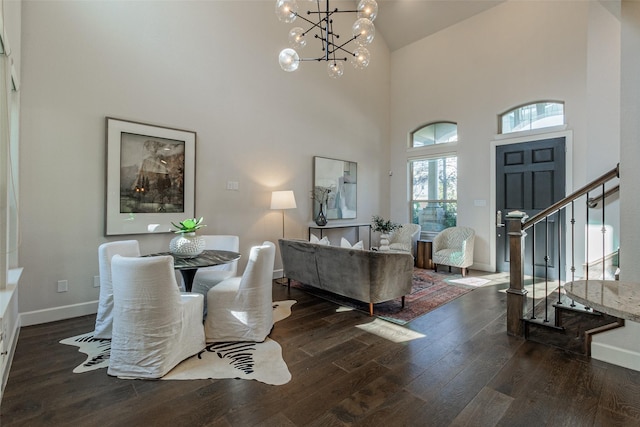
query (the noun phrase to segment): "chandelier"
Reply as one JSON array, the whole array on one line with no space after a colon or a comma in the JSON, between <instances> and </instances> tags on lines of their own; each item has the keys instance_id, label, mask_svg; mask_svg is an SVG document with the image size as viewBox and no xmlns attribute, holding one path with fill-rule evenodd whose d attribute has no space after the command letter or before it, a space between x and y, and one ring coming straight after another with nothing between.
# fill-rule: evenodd
<instances>
[{"instance_id":1,"label":"chandelier","mask_svg":"<svg viewBox=\"0 0 640 427\"><path fill-rule=\"evenodd\" d=\"M301 61L326 61L329 75L333 78L338 78L344 74L344 62L350 61L355 68L360 69L366 68L370 61L370 53L365 46L371 43L375 35L375 28L372 21L377 17L378 7L376 0L359 0L356 10L341 10L337 8L331 9L329 0L309 0L313 9L306 12L306 17L299 13L296 0L276 0L276 14L281 22L291 23L299 18L307 28L295 27L289 31L289 43L291 47L281 51L279 55L279 62L282 69L288 72L292 72L298 69ZM340 40L340 35L333 30L333 15L340 13L357 13L357 18L352 27L352 36L346 41ZM303 49L307 44L307 39L312 37L320 41L321 47L321 54L316 57L301 58L295 49ZM355 47L352 51L350 46Z\"/></svg>"}]
</instances>

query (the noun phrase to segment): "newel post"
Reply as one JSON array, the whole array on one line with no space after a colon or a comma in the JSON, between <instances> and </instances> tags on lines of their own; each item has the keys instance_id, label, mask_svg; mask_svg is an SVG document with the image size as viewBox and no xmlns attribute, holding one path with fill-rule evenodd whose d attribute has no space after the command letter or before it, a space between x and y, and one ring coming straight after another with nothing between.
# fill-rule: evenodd
<instances>
[{"instance_id":1,"label":"newel post","mask_svg":"<svg viewBox=\"0 0 640 427\"><path fill-rule=\"evenodd\" d=\"M509 335L524 337L524 325L522 320L524 316L527 290L524 289L524 239L527 233L522 230L522 225L528 217L524 212L514 211L506 215L507 228L509 239L510 273L510 286L507 292L507 331Z\"/></svg>"}]
</instances>

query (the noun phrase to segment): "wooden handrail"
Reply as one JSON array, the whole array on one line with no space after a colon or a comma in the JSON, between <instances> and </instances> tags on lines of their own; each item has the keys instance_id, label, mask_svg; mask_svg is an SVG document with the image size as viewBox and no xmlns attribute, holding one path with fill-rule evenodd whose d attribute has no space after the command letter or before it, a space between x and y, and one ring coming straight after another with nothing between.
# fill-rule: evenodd
<instances>
[{"instance_id":1,"label":"wooden handrail","mask_svg":"<svg viewBox=\"0 0 640 427\"><path fill-rule=\"evenodd\" d=\"M573 201L579 197L595 189L599 186L608 181L619 176L619 164L617 164L615 168L601 176L595 180L569 195L542 211L536 214L522 224L522 229L523 231L531 227L542 220L546 217L569 205Z\"/></svg>"}]
</instances>

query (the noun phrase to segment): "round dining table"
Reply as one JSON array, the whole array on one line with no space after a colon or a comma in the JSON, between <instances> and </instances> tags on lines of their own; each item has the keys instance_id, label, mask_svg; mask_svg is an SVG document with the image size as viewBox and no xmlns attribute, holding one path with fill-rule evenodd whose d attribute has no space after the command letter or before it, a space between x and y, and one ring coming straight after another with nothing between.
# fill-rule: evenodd
<instances>
[{"instance_id":1,"label":"round dining table","mask_svg":"<svg viewBox=\"0 0 640 427\"><path fill-rule=\"evenodd\" d=\"M238 260L242 255L236 252L221 250L204 250L201 254L195 257L183 257L167 252L156 253L144 256L152 256L171 255L174 259L174 268L181 271L184 282L186 292L191 292L194 279L198 269L201 268L225 264Z\"/></svg>"}]
</instances>

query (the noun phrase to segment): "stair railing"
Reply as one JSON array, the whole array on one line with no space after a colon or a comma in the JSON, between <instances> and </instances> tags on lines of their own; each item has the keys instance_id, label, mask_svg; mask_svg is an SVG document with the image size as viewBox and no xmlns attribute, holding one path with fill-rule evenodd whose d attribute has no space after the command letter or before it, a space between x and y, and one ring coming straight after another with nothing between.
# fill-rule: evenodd
<instances>
[{"instance_id":1,"label":"stair railing","mask_svg":"<svg viewBox=\"0 0 640 427\"><path fill-rule=\"evenodd\" d=\"M509 335L524 336L525 329L524 324L528 292L525 288L525 239L527 235L527 230L535 231L535 226L542 223L545 228L544 251L545 273L544 322L548 322L549 284L548 272L549 262L549 241L548 224L549 218L564 210L570 214L571 234L570 240L571 272L571 281L575 280L575 240L576 236L575 225L575 204L577 200L584 196L586 197L586 224L589 224L589 208L594 207L602 201L603 265L603 275L605 270L605 211L606 199L618 190L618 186L606 190L605 185L610 181L619 177L619 164L615 168L559 201L529 218L525 213L517 211L511 212L506 215L509 244L510 270L510 286L507 290L507 331ZM557 303L562 304L561 295L562 287L560 266L562 227L559 220L557 237L558 251L558 298ZM534 238L532 254L532 272L533 280L532 299L534 306L531 311L533 320L535 317L535 285L536 281L535 244ZM598 189L602 192L599 196L590 198L589 193ZM588 236L588 231L585 236L585 244L589 247ZM588 262L585 273L588 279Z\"/></svg>"}]
</instances>

